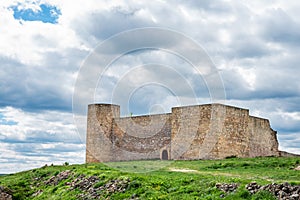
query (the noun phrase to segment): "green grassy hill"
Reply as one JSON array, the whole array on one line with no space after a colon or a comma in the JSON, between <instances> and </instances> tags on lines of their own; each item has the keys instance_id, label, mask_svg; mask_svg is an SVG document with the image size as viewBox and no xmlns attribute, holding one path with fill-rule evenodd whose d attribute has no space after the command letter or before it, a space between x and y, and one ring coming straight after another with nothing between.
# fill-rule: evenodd
<instances>
[{"instance_id":1,"label":"green grassy hill","mask_svg":"<svg viewBox=\"0 0 300 200\"><path fill-rule=\"evenodd\" d=\"M64 166L46 166L41 168L0 177L0 185L7 189L13 195L13 199L92 199L96 198L101 199L221 199L263 199L277 199L270 193L265 191L261 191L254 194L245 189L246 185L252 182L262 185L273 183L282 183L287 182L292 185L300 185L300 171L293 170L300 165L300 158L283 158L270 157L266 158L250 158L244 159L234 158L222 160L176 161L139 161L110 163L106 165L100 163ZM216 187L216 183L236 183L237 187L234 191L225 192L220 190Z\"/></svg>"}]
</instances>

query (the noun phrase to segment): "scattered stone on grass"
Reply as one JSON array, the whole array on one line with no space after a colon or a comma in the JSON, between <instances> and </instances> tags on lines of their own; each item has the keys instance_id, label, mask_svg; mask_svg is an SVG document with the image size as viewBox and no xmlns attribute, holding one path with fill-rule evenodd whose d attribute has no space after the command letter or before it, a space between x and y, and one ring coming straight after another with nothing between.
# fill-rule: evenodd
<instances>
[{"instance_id":1,"label":"scattered stone on grass","mask_svg":"<svg viewBox=\"0 0 300 200\"><path fill-rule=\"evenodd\" d=\"M274 183L263 186L258 185L258 184L254 182L247 185L246 184L246 189L252 194L254 194L258 192L259 191L263 190L271 192L274 195L279 199L282 200L299 200L300 198L300 186L293 186L288 183L278 184Z\"/></svg>"},{"instance_id":2,"label":"scattered stone on grass","mask_svg":"<svg viewBox=\"0 0 300 200\"><path fill-rule=\"evenodd\" d=\"M43 190L38 190L38 191L31 195L34 197L38 196L43 193Z\"/></svg>"},{"instance_id":3,"label":"scattered stone on grass","mask_svg":"<svg viewBox=\"0 0 300 200\"><path fill-rule=\"evenodd\" d=\"M57 176L52 176L49 180L45 181L45 184L48 185L56 185L61 181L69 178L69 176L73 173L69 170L65 170L67 171L63 171L56 175Z\"/></svg>"},{"instance_id":4,"label":"scattered stone on grass","mask_svg":"<svg viewBox=\"0 0 300 200\"><path fill-rule=\"evenodd\" d=\"M234 183L229 184L225 183L217 183L216 186L218 189L226 193L233 192L238 188L238 184Z\"/></svg>"},{"instance_id":5,"label":"scattered stone on grass","mask_svg":"<svg viewBox=\"0 0 300 200\"><path fill-rule=\"evenodd\" d=\"M250 193L252 195L260 191L265 190L263 191L268 191L274 195L280 200L300 200L300 185L296 186L292 186L292 185L288 183L284 183L280 184L274 183L263 186L256 183L257 182L252 182L248 184L247 183L246 188ZM226 193L235 192L238 187L238 185L234 183L229 184L225 183L217 183L216 186L218 189ZM220 197L222 198L226 196L223 193Z\"/></svg>"},{"instance_id":6,"label":"scattered stone on grass","mask_svg":"<svg viewBox=\"0 0 300 200\"><path fill-rule=\"evenodd\" d=\"M76 196L80 199L96 199L100 198L103 194L108 195L117 192L125 192L128 187L130 180L128 179L117 179L108 181L107 183L102 186L98 187L94 185L100 181L100 179L96 176L87 177L84 175L80 175L75 179L71 182L67 182L66 185L70 186L70 190L73 190L78 189L82 191L82 193Z\"/></svg>"},{"instance_id":7,"label":"scattered stone on grass","mask_svg":"<svg viewBox=\"0 0 300 200\"><path fill-rule=\"evenodd\" d=\"M12 193L9 189L2 186L0 186L0 200L12 200Z\"/></svg>"},{"instance_id":8,"label":"scattered stone on grass","mask_svg":"<svg viewBox=\"0 0 300 200\"><path fill-rule=\"evenodd\" d=\"M254 194L258 192L261 188L262 186L257 184L256 182L252 182L246 185L246 189L252 194Z\"/></svg>"},{"instance_id":9,"label":"scattered stone on grass","mask_svg":"<svg viewBox=\"0 0 300 200\"><path fill-rule=\"evenodd\" d=\"M96 199L100 198L102 194L108 195L117 192L125 192L128 187L130 180L128 179L119 179L111 180L102 186L98 187L94 185L100 181L99 177L95 176L86 177L86 175L82 174L77 177L73 177L73 180L69 182L66 182L65 185L69 186L71 191L72 190L78 189L83 192L82 193L76 196L80 199ZM66 180L67 179L72 175L73 175L71 171L70 170L66 170L61 172L55 176L52 176L52 177L43 183L46 185L58 185L62 180ZM33 194L33 196L38 196L44 191L40 190ZM131 198L134 199L135 197Z\"/></svg>"}]
</instances>

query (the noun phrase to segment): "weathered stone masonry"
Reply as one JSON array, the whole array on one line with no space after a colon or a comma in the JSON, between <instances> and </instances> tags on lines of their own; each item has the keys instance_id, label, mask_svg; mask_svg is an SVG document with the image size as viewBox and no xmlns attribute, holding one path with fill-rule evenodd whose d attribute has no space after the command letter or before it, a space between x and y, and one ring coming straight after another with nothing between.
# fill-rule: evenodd
<instances>
[{"instance_id":1,"label":"weathered stone masonry","mask_svg":"<svg viewBox=\"0 0 300 200\"><path fill-rule=\"evenodd\" d=\"M88 115L86 149L86 163L149 159L184 159L188 160L197 159L222 159L230 156L245 157L270 156L279 156L277 137L275 131L271 129L269 120L255 117L249 115L249 110L220 104L213 104L179 107L172 108L172 113L154 115L150 115L120 118L120 106L111 104L92 104L88 106Z\"/></svg>"}]
</instances>

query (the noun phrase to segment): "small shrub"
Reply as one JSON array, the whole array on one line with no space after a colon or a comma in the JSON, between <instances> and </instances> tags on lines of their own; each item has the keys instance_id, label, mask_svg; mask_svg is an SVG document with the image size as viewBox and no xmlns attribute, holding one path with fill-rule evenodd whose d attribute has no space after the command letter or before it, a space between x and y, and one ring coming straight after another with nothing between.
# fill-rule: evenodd
<instances>
[{"instance_id":1,"label":"small shrub","mask_svg":"<svg viewBox=\"0 0 300 200\"><path fill-rule=\"evenodd\" d=\"M98 177L103 180L104 179L107 177L106 174L103 173L98 176Z\"/></svg>"},{"instance_id":2,"label":"small shrub","mask_svg":"<svg viewBox=\"0 0 300 200\"><path fill-rule=\"evenodd\" d=\"M55 177L57 175L61 172L58 171L57 170L54 174Z\"/></svg>"},{"instance_id":3,"label":"small shrub","mask_svg":"<svg viewBox=\"0 0 300 200\"><path fill-rule=\"evenodd\" d=\"M235 164L233 163L226 163L222 164L222 167L225 168L230 168L235 167Z\"/></svg>"},{"instance_id":4,"label":"small shrub","mask_svg":"<svg viewBox=\"0 0 300 200\"><path fill-rule=\"evenodd\" d=\"M98 188L104 185L106 183L102 181L99 182L94 185L95 188Z\"/></svg>"},{"instance_id":5,"label":"small shrub","mask_svg":"<svg viewBox=\"0 0 300 200\"><path fill-rule=\"evenodd\" d=\"M291 186L298 186L300 184L297 182L292 181L290 182Z\"/></svg>"},{"instance_id":6,"label":"small shrub","mask_svg":"<svg viewBox=\"0 0 300 200\"><path fill-rule=\"evenodd\" d=\"M21 193L15 193L17 194L13 194L13 199L17 200L21 200L25 198L25 195Z\"/></svg>"},{"instance_id":7,"label":"small shrub","mask_svg":"<svg viewBox=\"0 0 300 200\"><path fill-rule=\"evenodd\" d=\"M43 178L47 177L48 174L45 172L41 174L40 177Z\"/></svg>"},{"instance_id":8,"label":"small shrub","mask_svg":"<svg viewBox=\"0 0 300 200\"><path fill-rule=\"evenodd\" d=\"M248 163L242 163L241 167L242 166L243 167L247 167L251 165Z\"/></svg>"},{"instance_id":9,"label":"small shrub","mask_svg":"<svg viewBox=\"0 0 300 200\"><path fill-rule=\"evenodd\" d=\"M57 191L58 189L58 187L54 187L52 190L53 193Z\"/></svg>"},{"instance_id":10,"label":"small shrub","mask_svg":"<svg viewBox=\"0 0 300 200\"><path fill-rule=\"evenodd\" d=\"M27 184L25 181L21 181L16 184L18 187L26 187L26 183Z\"/></svg>"},{"instance_id":11,"label":"small shrub","mask_svg":"<svg viewBox=\"0 0 300 200\"><path fill-rule=\"evenodd\" d=\"M222 163L217 163L212 165L207 167L209 169L217 169L222 168Z\"/></svg>"},{"instance_id":12,"label":"small shrub","mask_svg":"<svg viewBox=\"0 0 300 200\"><path fill-rule=\"evenodd\" d=\"M46 164L42 167L40 168L44 169L48 167L48 165Z\"/></svg>"},{"instance_id":13,"label":"small shrub","mask_svg":"<svg viewBox=\"0 0 300 200\"><path fill-rule=\"evenodd\" d=\"M243 190L238 193L241 198L245 199L249 199L251 197L251 193L250 195L249 191L245 190Z\"/></svg>"}]
</instances>

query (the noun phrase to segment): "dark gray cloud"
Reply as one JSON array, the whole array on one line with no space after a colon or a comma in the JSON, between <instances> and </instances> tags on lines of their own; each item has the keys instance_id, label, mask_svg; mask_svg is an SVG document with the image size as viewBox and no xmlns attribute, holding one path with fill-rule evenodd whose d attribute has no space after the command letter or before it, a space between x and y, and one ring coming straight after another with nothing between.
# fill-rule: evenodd
<instances>
[{"instance_id":1,"label":"dark gray cloud","mask_svg":"<svg viewBox=\"0 0 300 200\"><path fill-rule=\"evenodd\" d=\"M11 106L24 109L37 111L40 110L52 110L71 111L72 93L72 85L75 81L73 76L79 68L81 60L77 59L84 56L86 52L68 49L63 52L50 52L45 54L44 57L43 62L38 65L26 65L14 59L0 56L0 62L2 66L2 72L0 75L1 90L0 97L0 107Z\"/></svg>"},{"instance_id":2,"label":"dark gray cloud","mask_svg":"<svg viewBox=\"0 0 300 200\"><path fill-rule=\"evenodd\" d=\"M261 22L262 26L261 27L261 31L263 36L266 40L278 43L286 43L290 45L299 45L300 37L300 23L298 23L292 18L297 16L291 16L282 9L278 8L279 9L273 9L269 10L266 12L266 16Z\"/></svg>"},{"instance_id":3,"label":"dark gray cloud","mask_svg":"<svg viewBox=\"0 0 300 200\"><path fill-rule=\"evenodd\" d=\"M250 36L251 37L246 37L237 41L235 41L231 47L232 51L230 56L234 58L242 58L240 59L247 58L251 58L262 57L266 56L271 52L263 41L260 41L255 38L253 38Z\"/></svg>"},{"instance_id":4,"label":"dark gray cloud","mask_svg":"<svg viewBox=\"0 0 300 200\"><path fill-rule=\"evenodd\" d=\"M138 8L130 7L126 8L117 6L107 10L103 11L103 10L97 12L87 13L83 16L79 18L75 18L71 23L74 29L82 38L88 42L92 42L99 41L106 39L120 32L136 28L140 28L150 26L155 26L155 23L148 17L142 18L138 16L138 12L143 8Z\"/></svg>"}]
</instances>

